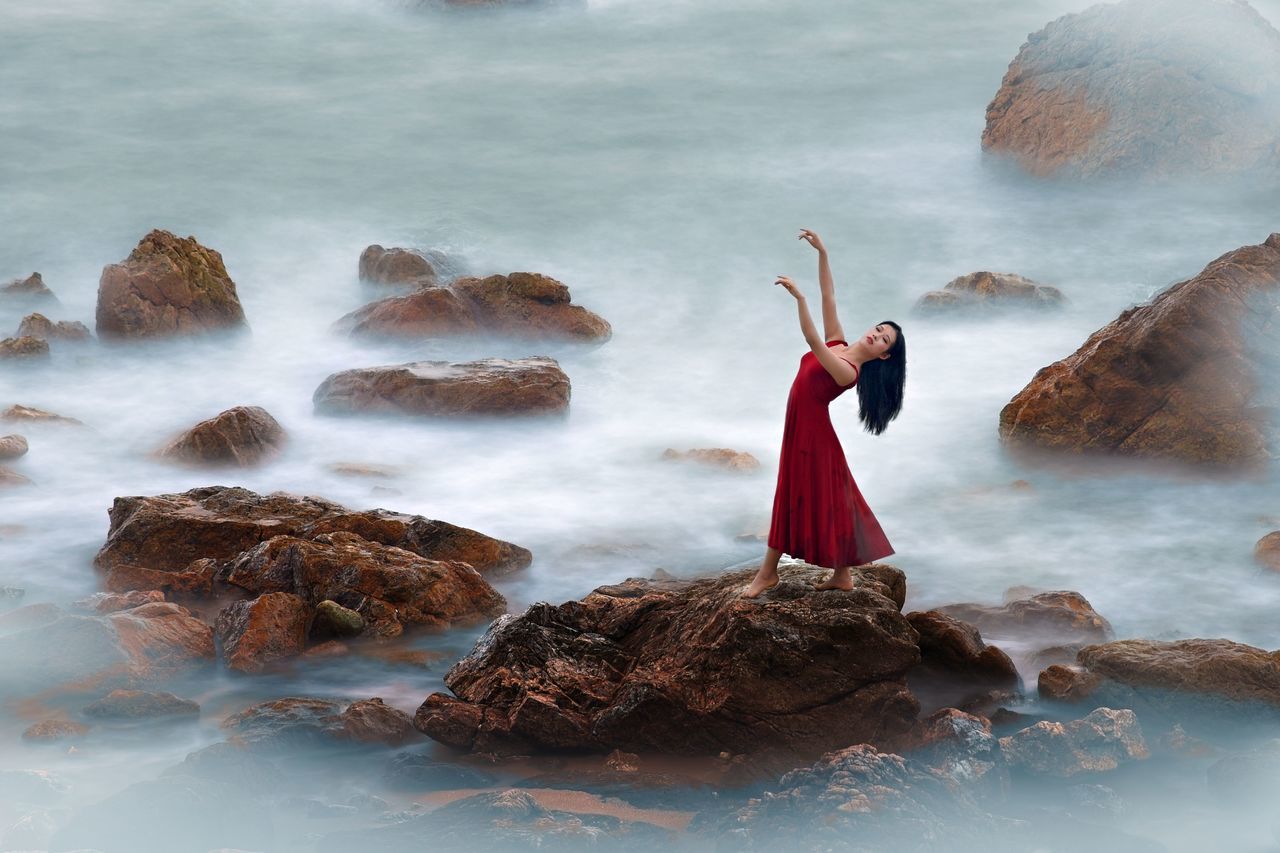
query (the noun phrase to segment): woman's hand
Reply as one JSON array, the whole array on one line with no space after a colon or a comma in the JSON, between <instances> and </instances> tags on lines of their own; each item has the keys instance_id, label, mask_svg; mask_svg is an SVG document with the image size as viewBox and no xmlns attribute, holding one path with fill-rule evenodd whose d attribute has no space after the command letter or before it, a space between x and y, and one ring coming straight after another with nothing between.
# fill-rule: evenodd
<instances>
[{"instance_id":1,"label":"woman's hand","mask_svg":"<svg viewBox=\"0 0 1280 853\"><path fill-rule=\"evenodd\" d=\"M802 229L798 239L802 239L807 241L811 245L820 253L825 254L825 247L819 236L814 232L808 229Z\"/></svg>"},{"instance_id":2,"label":"woman's hand","mask_svg":"<svg viewBox=\"0 0 1280 853\"><path fill-rule=\"evenodd\" d=\"M781 285L794 297L799 301L803 301L804 297L795 284L791 279L785 276L778 276L775 285Z\"/></svg>"}]
</instances>

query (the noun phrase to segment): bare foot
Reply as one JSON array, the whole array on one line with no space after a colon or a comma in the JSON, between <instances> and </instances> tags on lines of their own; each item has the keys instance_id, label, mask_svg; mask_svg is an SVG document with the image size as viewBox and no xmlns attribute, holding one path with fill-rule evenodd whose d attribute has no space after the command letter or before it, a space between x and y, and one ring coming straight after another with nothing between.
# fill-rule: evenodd
<instances>
[{"instance_id":1,"label":"bare foot","mask_svg":"<svg viewBox=\"0 0 1280 853\"><path fill-rule=\"evenodd\" d=\"M855 588L851 579L842 579L832 578L814 586L816 590L838 589L846 591L851 591Z\"/></svg>"},{"instance_id":2,"label":"bare foot","mask_svg":"<svg viewBox=\"0 0 1280 853\"><path fill-rule=\"evenodd\" d=\"M780 581L776 571L768 575L758 572L752 583L742 592L741 597L748 598L755 598L763 591L775 585Z\"/></svg>"}]
</instances>

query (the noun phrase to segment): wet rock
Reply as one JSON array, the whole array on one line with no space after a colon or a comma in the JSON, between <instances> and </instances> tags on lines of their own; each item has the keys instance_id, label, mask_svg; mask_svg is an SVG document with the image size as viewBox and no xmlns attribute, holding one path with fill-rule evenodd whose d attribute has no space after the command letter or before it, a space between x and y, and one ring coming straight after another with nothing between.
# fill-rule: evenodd
<instances>
[{"instance_id":1,"label":"wet rock","mask_svg":"<svg viewBox=\"0 0 1280 853\"><path fill-rule=\"evenodd\" d=\"M332 637L349 637L358 635L366 629L366 622L359 612L347 608L330 599L326 599L319 602L316 606L314 618L310 631L312 638L321 639Z\"/></svg>"},{"instance_id":2,"label":"wet rock","mask_svg":"<svg viewBox=\"0 0 1280 853\"><path fill-rule=\"evenodd\" d=\"M81 342L90 340L92 336L89 330L83 323L76 321L59 321L55 323L40 313L33 313L23 319L14 337L31 337L47 341L60 340L71 342Z\"/></svg>"},{"instance_id":3,"label":"wet rock","mask_svg":"<svg viewBox=\"0 0 1280 853\"><path fill-rule=\"evenodd\" d=\"M760 469L760 462L750 453L724 448L693 449L686 451L679 451L668 447L660 457L664 460L687 460L731 470L752 472Z\"/></svg>"},{"instance_id":4,"label":"wet rock","mask_svg":"<svg viewBox=\"0 0 1280 853\"><path fill-rule=\"evenodd\" d=\"M16 404L0 413L0 421L34 424L39 423L51 423L84 426L82 422L73 418L59 415L19 404Z\"/></svg>"},{"instance_id":5,"label":"wet rock","mask_svg":"<svg viewBox=\"0 0 1280 853\"><path fill-rule=\"evenodd\" d=\"M0 437L0 459L6 460L19 458L28 452L28 443L25 437L15 434L11 434Z\"/></svg>"},{"instance_id":6,"label":"wet rock","mask_svg":"<svg viewBox=\"0 0 1280 853\"><path fill-rule=\"evenodd\" d=\"M454 695L434 693L418 708L414 725L435 739L466 751L507 753L529 750L633 751L715 755L721 751L752 752L767 746L796 753L817 753L839 742L885 740L910 728L919 706L904 684L906 672L920 660L915 633L881 583L870 577L852 592L816 592L812 586L822 570L796 569L757 601L739 597L753 569L700 579L659 581L631 578L558 606L538 602L520 616L499 616L469 655L450 669L443 680Z\"/></svg>"},{"instance_id":7,"label":"wet rock","mask_svg":"<svg viewBox=\"0 0 1280 853\"><path fill-rule=\"evenodd\" d=\"M138 782L97 802L80 807L52 839L50 850L101 849L105 839L110 841L109 850L136 853L205 853L212 849L270 850L278 848L269 801L254 795L242 784L177 774ZM162 818L164 826L182 829L157 832L157 824Z\"/></svg>"},{"instance_id":8,"label":"wet rock","mask_svg":"<svg viewBox=\"0 0 1280 853\"><path fill-rule=\"evenodd\" d=\"M151 602L165 600L164 593L159 590L134 590L123 593L100 592L74 602L74 606L80 609L101 613L106 613L133 608Z\"/></svg>"},{"instance_id":9,"label":"wet rock","mask_svg":"<svg viewBox=\"0 0 1280 853\"><path fill-rule=\"evenodd\" d=\"M261 495L240 487L208 486L177 494L117 497L111 507L109 537L94 559L95 565L107 574L112 589L164 588L155 581L170 573L193 572L195 582L213 574L213 565L195 565L195 560L228 560L272 537L284 534L310 540L322 534L346 531L373 542L405 549L428 559L462 561L487 574L499 574L528 566L533 558L528 549L444 522L385 510L354 511L322 498L279 492ZM131 586L111 583L112 575L120 573L126 581L152 580Z\"/></svg>"},{"instance_id":10,"label":"wet rock","mask_svg":"<svg viewBox=\"0 0 1280 853\"><path fill-rule=\"evenodd\" d=\"M471 565L457 561L428 560L402 548L384 546L348 532L321 533L313 541L286 536L274 537L228 562L218 575L222 581L256 593L278 592L298 595L308 608L328 599L357 614L370 634L386 637L398 636L406 626L418 624L445 627L455 622L495 616L506 610L506 602ZM331 609L325 618L341 616Z\"/></svg>"},{"instance_id":11,"label":"wet rock","mask_svg":"<svg viewBox=\"0 0 1280 853\"><path fill-rule=\"evenodd\" d=\"M0 340L0 360L21 361L34 361L48 359L50 350L47 341L37 337L26 336L22 337L13 337Z\"/></svg>"},{"instance_id":12,"label":"wet rock","mask_svg":"<svg viewBox=\"0 0 1280 853\"><path fill-rule=\"evenodd\" d=\"M990 720L953 708L942 708L919 722L904 739L897 751L954 779L976 796L998 796L1008 790L1008 774L1002 763L998 741L993 735Z\"/></svg>"},{"instance_id":13,"label":"wet rock","mask_svg":"<svg viewBox=\"0 0 1280 853\"><path fill-rule=\"evenodd\" d=\"M24 475L5 467L0 466L0 488L33 485L33 481Z\"/></svg>"},{"instance_id":14,"label":"wet rock","mask_svg":"<svg viewBox=\"0 0 1280 853\"><path fill-rule=\"evenodd\" d=\"M296 657L304 648L312 609L302 597L284 592L269 592L249 601L232 602L219 612L214 627L221 645L222 658L230 669L251 673L262 672L275 661Z\"/></svg>"},{"instance_id":15,"label":"wet rock","mask_svg":"<svg viewBox=\"0 0 1280 853\"><path fill-rule=\"evenodd\" d=\"M559 340L604 341L611 337L611 326L606 320L581 306L570 304L569 289L562 283L537 273L514 272L507 275L460 278L447 285L423 287L411 294L378 300L340 318L334 325L336 330L358 335L397 336L421 339L477 333L498 333L527 340Z\"/></svg>"},{"instance_id":16,"label":"wet rock","mask_svg":"<svg viewBox=\"0 0 1280 853\"><path fill-rule=\"evenodd\" d=\"M570 380L553 358L538 356L512 360L495 358L459 363L428 361L343 371L329 376L312 395L315 412L323 414L388 414L421 417L475 417L563 415L567 412L570 398Z\"/></svg>"},{"instance_id":17,"label":"wet rock","mask_svg":"<svg viewBox=\"0 0 1280 853\"><path fill-rule=\"evenodd\" d=\"M1092 605L1078 592L1062 590L1038 593L1025 598L1015 598L998 607L974 603L962 603L937 607L936 611L977 627L984 636L1010 637L1027 643L1033 640L1039 643L1067 641L1080 644L1102 642L1112 639L1114 634L1110 623L1093 609Z\"/></svg>"},{"instance_id":18,"label":"wet rock","mask_svg":"<svg viewBox=\"0 0 1280 853\"><path fill-rule=\"evenodd\" d=\"M198 715L201 709L197 702L179 697L171 693L163 691L158 692L135 690L118 689L112 691L106 696L84 707L81 712L90 717L131 719L176 716Z\"/></svg>"},{"instance_id":19,"label":"wet rock","mask_svg":"<svg viewBox=\"0 0 1280 853\"><path fill-rule=\"evenodd\" d=\"M927 292L916 302L915 311L919 314L968 314L978 310L1009 308L1055 309L1062 307L1066 300L1060 289L1038 283L1017 274L980 271L955 278L941 290Z\"/></svg>"},{"instance_id":20,"label":"wet rock","mask_svg":"<svg viewBox=\"0 0 1280 853\"><path fill-rule=\"evenodd\" d=\"M6 303L31 304L41 303L58 304L57 298L44 282L40 273L34 272L25 279L14 279L0 287L0 300Z\"/></svg>"},{"instance_id":21,"label":"wet rock","mask_svg":"<svg viewBox=\"0 0 1280 853\"><path fill-rule=\"evenodd\" d=\"M100 337L118 339L157 338L246 328L245 318L234 283L228 275L219 253L198 243L194 237L180 238L167 231L156 229L145 236L124 262L105 266L99 284L95 326Z\"/></svg>"},{"instance_id":22,"label":"wet rock","mask_svg":"<svg viewBox=\"0 0 1280 853\"><path fill-rule=\"evenodd\" d=\"M450 265L446 256L441 252L399 248L386 249L378 244L367 246L359 258L359 276L362 281L384 284L425 286L436 283L441 270L447 269Z\"/></svg>"},{"instance_id":23,"label":"wet rock","mask_svg":"<svg viewBox=\"0 0 1280 853\"><path fill-rule=\"evenodd\" d=\"M999 434L1006 447L1019 452L1038 451L1038 458L1121 457L1240 472L1268 463L1268 400L1264 382L1280 343L1280 234L1273 234L1264 244L1239 248L1213 261L1197 276L1169 287L1145 304L1124 310L1116 320L1092 334L1075 353L1044 368L1001 410Z\"/></svg>"},{"instance_id":24,"label":"wet rock","mask_svg":"<svg viewBox=\"0 0 1280 853\"><path fill-rule=\"evenodd\" d=\"M41 721L30 726L22 732L22 739L31 742L51 742L68 740L81 737L89 731L89 726L69 720L51 719Z\"/></svg>"},{"instance_id":25,"label":"wet rock","mask_svg":"<svg viewBox=\"0 0 1280 853\"><path fill-rule=\"evenodd\" d=\"M1254 556L1258 563L1275 571L1280 571L1280 531L1274 531L1261 538L1255 545ZM0 443L4 442L0 438Z\"/></svg>"},{"instance_id":26,"label":"wet rock","mask_svg":"<svg viewBox=\"0 0 1280 853\"><path fill-rule=\"evenodd\" d=\"M486 772L454 763L440 761L422 753L403 752L396 755L389 761L381 780L389 787L397 790L418 792L466 788L486 788L496 784L496 777Z\"/></svg>"},{"instance_id":27,"label":"wet rock","mask_svg":"<svg viewBox=\"0 0 1280 853\"><path fill-rule=\"evenodd\" d=\"M235 743L279 750L350 744L384 744L393 746L420 739L408 714L386 705L377 697L350 703L303 697L287 697L254 705L226 719L221 726L230 732L229 738Z\"/></svg>"},{"instance_id":28,"label":"wet rock","mask_svg":"<svg viewBox=\"0 0 1280 853\"><path fill-rule=\"evenodd\" d=\"M910 612L906 617L919 636L921 663L908 674L908 682L912 691L921 702L922 711L930 712L938 708L954 707L967 708L971 703L980 702L992 691L1008 691L1014 695L1022 690L1022 681L1011 659L1000 648L983 643L979 630L972 625L938 611Z\"/></svg>"},{"instance_id":29,"label":"wet rock","mask_svg":"<svg viewBox=\"0 0 1280 853\"><path fill-rule=\"evenodd\" d=\"M199 423L177 437L159 451L157 456L167 460L197 465L249 467L257 465L277 455L284 445L286 434L278 422L263 408L256 406L236 406Z\"/></svg>"},{"instance_id":30,"label":"wet rock","mask_svg":"<svg viewBox=\"0 0 1280 853\"><path fill-rule=\"evenodd\" d=\"M1071 665L1051 665L1040 673L1038 680L1038 689L1041 699L1072 703L1085 701L1095 693L1103 681L1102 677L1089 672L1082 667Z\"/></svg>"},{"instance_id":31,"label":"wet rock","mask_svg":"<svg viewBox=\"0 0 1280 853\"><path fill-rule=\"evenodd\" d=\"M1146 759L1149 755L1136 715L1130 710L1099 707L1082 719L1066 723L1043 721L999 740L1001 753L1007 766L1038 775L1066 778L1080 774L1109 771L1128 761Z\"/></svg>"},{"instance_id":32,"label":"wet rock","mask_svg":"<svg viewBox=\"0 0 1280 853\"><path fill-rule=\"evenodd\" d=\"M1090 178L1121 174L1158 178L1179 174L1223 174L1261 169L1271 173L1280 163L1276 140L1280 133L1280 34L1247 3L1194 2L1190 0L1128 0L1093 7L1061 17L1030 36L1011 64L987 112L982 144L986 150L1008 155L1031 174L1071 178Z\"/></svg>"},{"instance_id":33,"label":"wet rock","mask_svg":"<svg viewBox=\"0 0 1280 853\"><path fill-rule=\"evenodd\" d=\"M1012 849L1011 826L981 810L965 788L943 775L895 754L882 753L865 743L826 753L814 764L787 772L769 790L730 810L709 810L699 813L689 827L701 837L712 836L724 849L749 850L784 849L791 850L913 850L934 849L943 838L948 849Z\"/></svg>"}]
</instances>

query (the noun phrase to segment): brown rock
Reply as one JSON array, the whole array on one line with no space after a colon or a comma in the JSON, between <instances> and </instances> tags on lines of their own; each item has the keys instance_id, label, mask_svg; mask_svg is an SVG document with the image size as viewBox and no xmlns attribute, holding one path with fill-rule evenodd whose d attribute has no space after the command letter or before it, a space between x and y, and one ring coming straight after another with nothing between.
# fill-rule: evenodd
<instances>
[{"instance_id":1,"label":"brown rock","mask_svg":"<svg viewBox=\"0 0 1280 853\"><path fill-rule=\"evenodd\" d=\"M136 690L117 689L82 709L84 714L93 717L138 719L169 716L198 715L200 710L198 703L164 691L156 692Z\"/></svg>"},{"instance_id":2,"label":"brown rock","mask_svg":"<svg viewBox=\"0 0 1280 853\"><path fill-rule=\"evenodd\" d=\"M984 701L991 691L1009 691L1015 694L1022 689L1021 679L1011 659L1000 648L984 644L977 627L937 611L911 612L905 617L919 635L921 663L909 673L908 682L912 691L921 702L922 711L929 712L939 708L953 707L968 708L972 703Z\"/></svg>"},{"instance_id":3,"label":"brown rock","mask_svg":"<svg viewBox=\"0 0 1280 853\"><path fill-rule=\"evenodd\" d=\"M348 531L372 542L403 548L428 559L462 561L487 574L499 574L528 566L533 556L527 549L445 522L383 510L354 511L322 498L279 492L261 495L240 487L208 486L175 495L116 497L111 509L108 539L93 561L100 570L116 572L127 570L138 580L154 581L158 574L198 570L199 579L212 576L208 567L192 565L199 559L228 560L278 534L310 539L325 533ZM151 582L127 588L163 589Z\"/></svg>"},{"instance_id":4,"label":"brown rock","mask_svg":"<svg viewBox=\"0 0 1280 853\"><path fill-rule=\"evenodd\" d=\"M447 260L443 254L438 252L399 248L386 249L375 244L367 247L362 253L359 260L359 276L361 280L383 284L406 284L425 285L434 284L438 277L438 269L447 266Z\"/></svg>"},{"instance_id":5,"label":"brown rock","mask_svg":"<svg viewBox=\"0 0 1280 853\"><path fill-rule=\"evenodd\" d=\"M199 244L194 237L179 238L169 232L157 229L145 236L125 261L105 267L99 283L96 323L98 334L104 338L153 338L246 328L245 317L233 282L227 274L220 254Z\"/></svg>"},{"instance_id":6,"label":"brown rock","mask_svg":"<svg viewBox=\"0 0 1280 853\"><path fill-rule=\"evenodd\" d=\"M0 287L0 298L7 302L45 302L57 304L58 300L51 290L44 283L40 273L34 272L25 279L15 279Z\"/></svg>"},{"instance_id":7,"label":"brown rock","mask_svg":"<svg viewBox=\"0 0 1280 853\"><path fill-rule=\"evenodd\" d=\"M539 356L512 360L494 358L462 363L431 361L349 370L331 375L314 391L313 400L316 412L326 414L374 413L435 417L481 417L527 415L563 415L567 413L570 397L570 380L553 358Z\"/></svg>"},{"instance_id":8,"label":"brown rock","mask_svg":"<svg viewBox=\"0 0 1280 853\"><path fill-rule=\"evenodd\" d=\"M268 592L251 601L240 601L229 604L219 613L214 627L222 646L222 657L229 668L243 672L260 673L277 660L295 657L304 649L312 609L302 597L285 592Z\"/></svg>"},{"instance_id":9,"label":"brown rock","mask_svg":"<svg viewBox=\"0 0 1280 853\"><path fill-rule=\"evenodd\" d=\"M536 273L514 272L507 275L460 278L447 285L426 286L411 294L378 300L344 316L335 323L335 329L357 335L396 336L427 338L477 333L499 333L527 340L608 340L612 333L610 323L582 306L570 304L569 289L558 281Z\"/></svg>"},{"instance_id":10,"label":"brown rock","mask_svg":"<svg viewBox=\"0 0 1280 853\"><path fill-rule=\"evenodd\" d=\"M29 726L22 734L22 740L40 742L51 742L81 737L89 731L90 727L81 723L65 720L52 719L42 721Z\"/></svg>"},{"instance_id":11,"label":"brown rock","mask_svg":"<svg viewBox=\"0 0 1280 853\"><path fill-rule=\"evenodd\" d=\"M1007 766L1034 774L1064 778L1080 774L1109 771L1128 761L1146 759L1149 755L1136 715L1130 710L1099 707L1082 719L1066 723L1043 721L999 740L1001 753Z\"/></svg>"},{"instance_id":12,"label":"brown rock","mask_svg":"<svg viewBox=\"0 0 1280 853\"><path fill-rule=\"evenodd\" d=\"M33 313L23 319L16 333L17 338L27 336L43 340L62 340L76 342L91 340L92 335L84 324L77 321L60 321L55 323L40 313Z\"/></svg>"},{"instance_id":13,"label":"brown rock","mask_svg":"<svg viewBox=\"0 0 1280 853\"><path fill-rule=\"evenodd\" d=\"M0 413L0 420L11 422L28 423L52 423L84 426L82 422L76 419L21 405L17 403Z\"/></svg>"},{"instance_id":14,"label":"brown rock","mask_svg":"<svg viewBox=\"0 0 1280 853\"><path fill-rule=\"evenodd\" d=\"M506 601L467 563L426 559L401 548L384 546L348 532L321 533L311 540L279 535L246 551L229 562L219 574L219 579L254 593L288 593L298 596L311 609L327 599L359 614L364 620L366 632L385 637L400 635L406 625L423 624L442 628L458 621L494 616L505 611Z\"/></svg>"},{"instance_id":15,"label":"brown rock","mask_svg":"<svg viewBox=\"0 0 1280 853\"><path fill-rule=\"evenodd\" d=\"M89 610L100 613L108 613L128 609L152 602L166 600L162 590L141 590L135 589L123 593L109 592L99 592L74 602L74 606L84 610Z\"/></svg>"},{"instance_id":16,"label":"brown rock","mask_svg":"<svg viewBox=\"0 0 1280 853\"><path fill-rule=\"evenodd\" d=\"M966 309L1028 308L1060 308L1066 301L1061 291L1056 288L1040 284L1017 274L979 271L952 280L940 291L930 291L919 299L915 307L917 313L945 313Z\"/></svg>"},{"instance_id":17,"label":"brown rock","mask_svg":"<svg viewBox=\"0 0 1280 853\"><path fill-rule=\"evenodd\" d=\"M28 452L28 443L24 436L12 434L0 437L0 459L6 460L19 458Z\"/></svg>"},{"instance_id":18,"label":"brown rock","mask_svg":"<svg viewBox=\"0 0 1280 853\"><path fill-rule=\"evenodd\" d=\"M212 628L193 616L187 609L171 602L151 602L133 608L108 614L106 618L114 629L120 647L130 659L130 673L134 681L148 681L171 676L196 663L212 659L214 655Z\"/></svg>"},{"instance_id":19,"label":"brown rock","mask_svg":"<svg viewBox=\"0 0 1280 853\"><path fill-rule=\"evenodd\" d=\"M386 478L391 478L397 475L396 469L387 466L365 463L333 463L328 466L328 470L336 474L349 477Z\"/></svg>"},{"instance_id":20,"label":"brown rock","mask_svg":"<svg viewBox=\"0 0 1280 853\"><path fill-rule=\"evenodd\" d=\"M1154 698L1152 687L1186 696L1223 700L1219 708L1229 703L1259 704L1280 709L1280 651L1272 652L1224 639L1188 639L1164 642L1131 639L1084 647L1078 655L1078 662L1092 674L1103 677L1108 682L1141 689L1145 697Z\"/></svg>"},{"instance_id":21,"label":"brown rock","mask_svg":"<svg viewBox=\"0 0 1280 853\"><path fill-rule=\"evenodd\" d=\"M24 475L5 467L0 466L0 488L17 486L32 485L34 482Z\"/></svg>"},{"instance_id":22,"label":"brown rock","mask_svg":"<svg viewBox=\"0 0 1280 853\"><path fill-rule=\"evenodd\" d=\"M282 448L286 437L283 428L265 409L255 406L236 406L199 423L176 438L157 453L161 458L191 464L251 467L274 457Z\"/></svg>"},{"instance_id":23,"label":"brown rock","mask_svg":"<svg viewBox=\"0 0 1280 853\"><path fill-rule=\"evenodd\" d=\"M1261 538L1255 545L1254 556L1258 563L1275 571L1280 571L1280 531L1274 531ZM0 438L0 443L4 442Z\"/></svg>"},{"instance_id":24,"label":"brown rock","mask_svg":"<svg viewBox=\"0 0 1280 853\"><path fill-rule=\"evenodd\" d=\"M736 451L726 448L716 448L694 449L686 451L678 451L669 447L660 457L665 460L688 460L736 471L744 471L753 472L759 470L761 464L751 453Z\"/></svg>"},{"instance_id":25,"label":"brown rock","mask_svg":"<svg viewBox=\"0 0 1280 853\"><path fill-rule=\"evenodd\" d=\"M7 360L21 360L25 361L47 359L49 355L49 347L47 341L34 337L26 336L9 338L0 341L0 359Z\"/></svg>"},{"instance_id":26,"label":"brown rock","mask_svg":"<svg viewBox=\"0 0 1280 853\"><path fill-rule=\"evenodd\" d=\"M1042 699L1071 703L1078 703L1088 700L1102 684L1103 679L1080 666L1055 664L1048 667L1041 672L1038 679L1038 690Z\"/></svg>"},{"instance_id":27,"label":"brown rock","mask_svg":"<svg viewBox=\"0 0 1280 853\"><path fill-rule=\"evenodd\" d=\"M1008 784L1007 773L1000 758L998 742L992 734L992 722L984 717L967 713L953 707L946 707L938 710L916 724L895 750L955 778L985 782L992 794L1006 791Z\"/></svg>"},{"instance_id":28,"label":"brown rock","mask_svg":"<svg viewBox=\"0 0 1280 853\"><path fill-rule=\"evenodd\" d=\"M657 581L631 578L620 584L599 587L583 599L558 606L538 602L520 616L500 616L469 655L450 669L444 681L454 695L433 693L418 710L414 725L433 738L468 751L507 753L530 749L657 752L714 755L722 751L751 752L768 747L814 755L838 743L884 741L909 729L919 706L904 684L905 673L920 660L915 631L874 580L848 593L815 592L811 584L823 573L816 569L784 569L784 579L757 601L739 597L753 569L703 579Z\"/></svg>"},{"instance_id":29,"label":"brown rock","mask_svg":"<svg viewBox=\"0 0 1280 853\"><path fill-rule=\"evenodd\" d=\"M348 704L327 700L302 697L288 697L254 705L226 719L221 726L231 731L230 739L235 743L278 749L348 743L380 743L398 745L419 737L412 725L411 718L403 712L388 706L378 697Z\"/></svg>"},{"instance_id":30,"label":"brown rock","mask_svg":"<svg viewBox=\"0 0 1280 853\"><path fill-rule=\"evenodd\" d=\"M1125 173L1155 178L1181 173L1219 174L1260 169L1270 172L1280 166L1280 109L1280 34L1246 3L1184 0L1129 0L1099 5L1057 19L1029 37L1011 64L987 112L982 148L1008 155L1033 175L1079 178Z\"/></svg>"},{"instance_id":31,"label":"brown rock","mask_svg":"<svg viewBox=\"0 0 1280 853\"><path fill-rule=\"evenodd\" d=\"M1110 623L1093 609L1089 602L1077 592L1064 590L1038 593L1025 598L1010 600L998 607L973 603L952 604L936 608L938 612L974 625L985 635L1030 640L1050 641L1064 640L1082 643L1107 641L1114 636Z\"/></svg>"},{"instance_id":32,"label":"brown rock","mask_svg":"<svg viewBox=\"0 0 1280 853\"><path fill-rule=\"evenodd\" d=\"M1171 286L1147 304L1131 308L1093 335L1072 355L1038 371L1032 381L1005 406L1000 415L999 437L1012 449L1035 449L1073 456L1100 453L1229 469L1254 469L1268 462L1267 416L1259 407L1264 401L1260 391L1267 340L1280 338L1280 324L1274 319L1280 309L1280 234L1273 234L1263 245L1241 248L1215 260L1194 278Z\"/></svg>"}]
</instances>

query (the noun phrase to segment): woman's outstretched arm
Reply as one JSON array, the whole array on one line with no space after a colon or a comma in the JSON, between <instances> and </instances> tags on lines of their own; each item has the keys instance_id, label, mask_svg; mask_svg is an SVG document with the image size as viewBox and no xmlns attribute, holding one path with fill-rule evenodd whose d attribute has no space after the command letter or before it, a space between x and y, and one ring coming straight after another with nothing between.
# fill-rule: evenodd
<instances>
[{"instance_id":1,"label":"woman's outstretched arm","mask_svg":"<svg viewBox=\"0 0 1280 853\"><path fill-rule=\"evenodd\" d=\"M850 362L834 354L818 333L807 306L807 302L794 283L788 277L779 276L775 284L782 284L795 298L798 306L799 322L807 343L819 361L840 386L847 386L857 378L857 372Z\"/></svg>"},{"instance_id":2,"label":"woman's outstretched arm","mask_svg":"<svg viewBox=\"0 0 1280 853\"><path fill-rule=\"evenodd\" d=\"M824 244L816 233L808 229L802 229L800 237L810 243L819 253L818 265L822 302L825 341L844 340L844 332L838 317L833 278L830 269L828 255Z\"/></svg>"}]
</instances>

